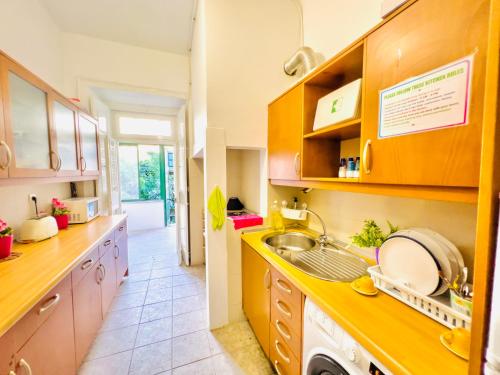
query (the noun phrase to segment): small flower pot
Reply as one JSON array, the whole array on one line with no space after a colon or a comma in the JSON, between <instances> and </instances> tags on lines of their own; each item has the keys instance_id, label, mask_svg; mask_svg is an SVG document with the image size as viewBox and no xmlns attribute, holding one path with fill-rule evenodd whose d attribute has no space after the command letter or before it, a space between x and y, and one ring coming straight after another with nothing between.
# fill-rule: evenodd
<instances>
[{"instance_id":1,"label":"small flower pot","mask_svg":"<svg viewBox=\"0 0 500 375\"><path fill-rule=\"evenodd\" d=\"M9 236L0 237L0 259L6 258L10 256L11 254L13 243L14 236L13 235L9 235Z\"/></svg>"},{"instance_id":2,"label":"small flower pot","mask_svg":"<svg viewBox=\"0 0 500 375\"><path fill-rule=\"evenodd\" d=\"M57 223L58 227L59 230L68 228L69 220L69 215L58 215L54 217Z\"/></svg>"}]
</instances>

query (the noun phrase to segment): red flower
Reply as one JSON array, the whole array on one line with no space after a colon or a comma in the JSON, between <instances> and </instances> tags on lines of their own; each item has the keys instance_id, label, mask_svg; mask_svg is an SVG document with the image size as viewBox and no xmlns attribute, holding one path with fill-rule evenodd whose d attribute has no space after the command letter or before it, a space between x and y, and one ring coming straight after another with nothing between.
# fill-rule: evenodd
<instances>
[{"instance_id":1,"label":"red flower","mask_svg":"<svg viewBox=\"0 0 500 375\"><path fill-rule=\"evenodd\" d=\"M3 230L7 229L8 225L7 222L3 221L5 220L0 219L0 232L5 231Z\"/></svg>"}]
</instances>

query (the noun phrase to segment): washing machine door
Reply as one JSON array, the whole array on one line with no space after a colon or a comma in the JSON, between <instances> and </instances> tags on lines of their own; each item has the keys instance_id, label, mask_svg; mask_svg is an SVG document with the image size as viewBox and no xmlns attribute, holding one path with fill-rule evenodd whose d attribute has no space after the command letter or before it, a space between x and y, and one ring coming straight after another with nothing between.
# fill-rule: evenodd
<instances>
[{"instance_id":1,"label":"washing machine door","mask_svg":"<svg viewBox=\"0 0 500 375\"><path fill-rule=\"evenodd\" d=\"M317 354L311 358L308 364L307 371L307 375L350 375L338 362L331 358L325 355L321 354Z\"/></svg>"}]
</instances>

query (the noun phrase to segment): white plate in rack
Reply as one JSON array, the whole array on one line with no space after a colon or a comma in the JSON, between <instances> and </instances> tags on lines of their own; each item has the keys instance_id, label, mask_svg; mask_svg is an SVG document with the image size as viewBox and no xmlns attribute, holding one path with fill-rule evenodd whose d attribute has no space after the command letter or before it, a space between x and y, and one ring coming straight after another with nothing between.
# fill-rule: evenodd
<instances>
[{"instance_id":1,"label":"white plate in rack","mask_svg":"<svg viewBox=\"0 0 500 375\"><path fill-rule=\"evenodd\" d=\"M408 230L403 230L395 233L388 238L383 244L380 249L379 256L379 263L382 273L391 279L397 282L415 290L424 295L430 295L440 288L440 280L439 276L440 266L437 259L433 255L426 245L412 236L412 232Z\"/></svg>"}]
</instances>

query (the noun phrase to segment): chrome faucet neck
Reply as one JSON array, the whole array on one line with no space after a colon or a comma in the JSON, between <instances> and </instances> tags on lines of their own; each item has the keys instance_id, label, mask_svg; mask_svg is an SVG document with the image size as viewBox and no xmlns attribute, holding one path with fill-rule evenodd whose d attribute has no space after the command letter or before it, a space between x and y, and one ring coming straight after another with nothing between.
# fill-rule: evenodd
<instances>
[{"instance_id":1,"label":"chrome faucet neck","mask_svg":"<svg viewBox=\"0 0 500 375\"><path fill-rule=\"evenodd\" d=\"M326 246L328 242L328 238L325 224L321 217L316 213L313 211L309 209L307 209L303 210L313 215L318 219L322 226L323 232L323 234L317 239L321 247Z\"/></svg>"}]
</instances>

